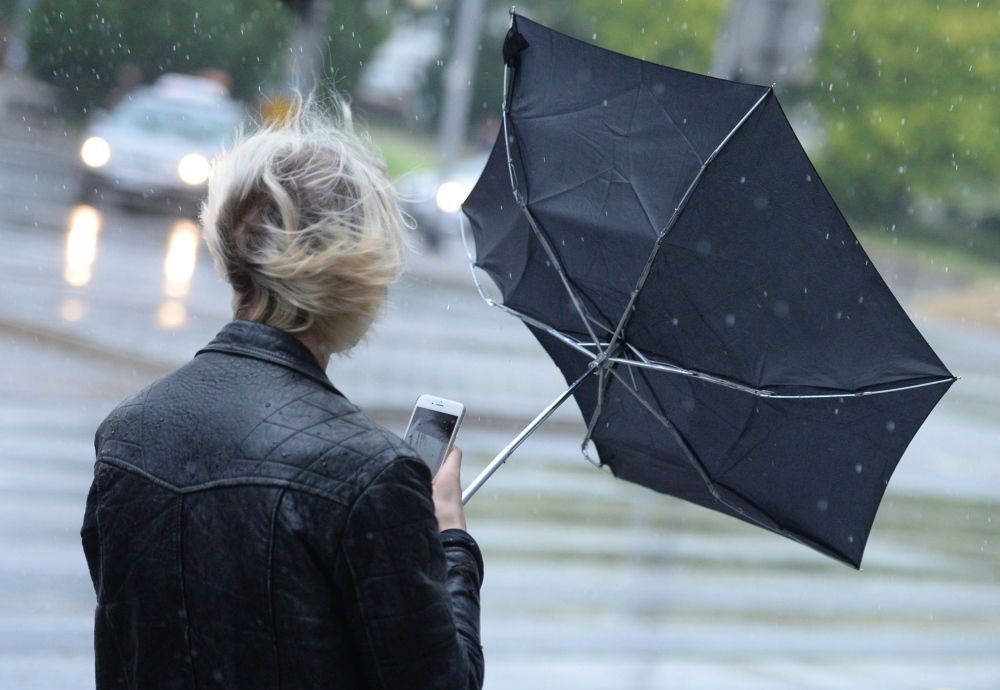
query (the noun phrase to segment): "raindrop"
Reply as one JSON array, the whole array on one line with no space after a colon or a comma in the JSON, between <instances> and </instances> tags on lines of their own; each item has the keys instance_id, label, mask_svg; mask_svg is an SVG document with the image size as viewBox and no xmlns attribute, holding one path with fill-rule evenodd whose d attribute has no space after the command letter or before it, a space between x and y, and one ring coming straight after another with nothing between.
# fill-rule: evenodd
<instances>
[{"instance_id":1,"label":"raindrop","mask_svg":"<svg viewBox=\"0 0 1000 690\"><path fill-rule=\"evenodd\" d=\"M862 473L863 467L861 463L856 463L855 468L855 472L859 474Z\"/></svg>"},{"instance_id":2,"label":"raindrop","mask_svg":"<svg viewBox=\"0 0 1000 690\"><path fill-rule=\"evenodd\" d=\"M725 315L725 321L726 325L731 327L735 325L736 319L735 315L730 313Z\"/></svg>"},{"instance_id":3,"label":"raindrop","mask_svg":"<svg viewBox=\"0 0 1000 690\"><path fill-rule=\"evenodd\" d=\"M676 317L675 317L671 319L671 321L672 325L677 326L679 323L679 319Z\"/></svg>"},{"instance_id":4,"label":"raindrop","mask_svg":"<svg viewBox=\"0 0 1000 690\"><path fill-rule=\"evenodd\" d=\"M825 512L828 507L828 500L824 498L825 499L820 499L817 503L817 509L821 512Z\"/></svg>"},{"instance_id":5,"label":"raindrop","mask_svg":"<svg viewBox=\"0 0 1000 690\"><path fill-rule=\"evenodd\" d=\"M853 535L848 535L848 539L849 543L853 543L854 542L854 538Z\"/></svg>"},{"instance_id":6,"label":"raindrop","mask_svg":"<svg viewBox=\"0 0 1000 690\"><path fill-rule=\"evenodd\" d=\"M859 304L863 304L864 300L864 298L863 296L859 296L858 301Z\"/></svg>"},{"instance_id":7,"label":"raindrop","mask_svg":"<svg viewBox=\"0 0 1000 690\"><path fill-rule=\"evenodd\" d=\"M892 433L895 429L896 425L895 425L894 421L890 420L886 423L886 431Z\"/></svg>"},{"instance_id":8,"label":"raindrop","mask_svg":"<svg viewBox=\"0 0 1000 690\"><path fill-rule=\"evenodd\" d=\"M740 178L740 182L741 184L745 184L746 180L746 178L745 176L741 176Z\"/></svg>"}]
</instances>

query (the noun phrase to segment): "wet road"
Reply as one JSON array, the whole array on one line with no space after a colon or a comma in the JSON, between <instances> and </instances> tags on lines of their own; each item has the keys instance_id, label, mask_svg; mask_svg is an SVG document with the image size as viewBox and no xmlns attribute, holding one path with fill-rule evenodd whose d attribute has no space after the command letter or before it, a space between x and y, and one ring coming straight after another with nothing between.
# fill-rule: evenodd
<instances>
[{"instance_id":1,"label":"wet road","mask_svg":"<svg viewBox=\"0 0 1000 690\"><path fill-rule=\"evenodd\" d=\"M470 527L483 545L488 564L482 614L490 690L570 687L599 690L651 688L1000 688L1000 342L996 335L961 330L916 316L921 329L951 368L963 376L915 439L892 480L859 574L771 534L617 481L579 456L580 413L567 407L543 435L533 437L469 507ZM0 688L91 688L91 589L77 535L92 467L92 430L117 400L191 357L228 319L228 290L215 275L191 224L183 219L75 206L71 149L50 138L35 141L0 139L0 522ZM399 431L413 398L426 391L464 400L471 412L462 439L472 472L509 438L516 425L560 392L561 378L522 326L480 303L469 283L456 246L446 258L417 256L406 279L393 291L388 313L362 350L330 367L332 379L351 397Z\"/></svg>"}]
</instances>

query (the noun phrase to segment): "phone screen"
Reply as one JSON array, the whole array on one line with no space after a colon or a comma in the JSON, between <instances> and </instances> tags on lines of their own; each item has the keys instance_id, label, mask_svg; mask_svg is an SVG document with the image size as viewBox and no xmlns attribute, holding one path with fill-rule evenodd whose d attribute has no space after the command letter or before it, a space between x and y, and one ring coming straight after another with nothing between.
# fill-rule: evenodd
<instances>
[{"instance_id":1,"label":"phone screen","mask_svg":"<svg viewBox=\"0 0 1000 690\"><path fill-rule=\"evenodd\" d=\"M457 422L457 416L422 407L416 407L404 439L417 453L420 458L430 467L432 476L436 473L443 462Z\"/></svg>"}]
</instances>

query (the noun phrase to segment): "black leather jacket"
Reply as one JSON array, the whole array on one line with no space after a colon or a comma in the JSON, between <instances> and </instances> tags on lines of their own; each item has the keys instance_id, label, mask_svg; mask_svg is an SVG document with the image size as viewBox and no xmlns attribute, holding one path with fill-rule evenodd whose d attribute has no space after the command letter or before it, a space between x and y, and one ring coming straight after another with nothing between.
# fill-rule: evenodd
<instances>
[{"instance_id":1,"label":"black leather jacket","mask_svg":"<svg viewBox=\"0 0 1000 690\"><path fill-rule=\"evenodd\" d=\"M479 638L479 594L484 566L476 542L463 530L438 531L432 500L430 471L398 437L381 428L336 390L309 350L290 333L256 322L237 320L230 323L188 363L118 405L100 425L95 440L97 459L81 534L96 593L95 640L97 689L200 688L252 689L289 688L465 689L482 687L483 659Z\"/></svg>"}]
</instances>

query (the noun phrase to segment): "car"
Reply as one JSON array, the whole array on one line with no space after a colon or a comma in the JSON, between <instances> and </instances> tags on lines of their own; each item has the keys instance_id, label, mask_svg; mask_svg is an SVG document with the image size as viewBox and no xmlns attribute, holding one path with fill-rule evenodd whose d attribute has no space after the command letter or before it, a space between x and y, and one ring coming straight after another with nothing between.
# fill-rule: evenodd
<instances>
[{"instance_id":1,"label":"car","mask_svg":"<svg viewBox=\"0 0 1000 690\"><path fill-rule=\"evenodd\" d=\"M139 87L126 96L119 105L94 117L86 129L79 151L81 174L80 195L82 201L111 200L132 204L165 201L175 209L194 210L204 194L213 158L232 137L246 115L245 108L237 101L229 97L227 88L215 80L191 75L165 74L151 85Z\"/></svg>"},{"instance_id":2,"label":"car","mask_svg":"<svg viewBox=\"0 0 1000 690\"><path fill-rule=\"evenodd\" d=\"M414 218L417 232L430 249L436 250L448 236L457 236L459 231L458 218L462 204L475 185L486 164L487 155L481 154L462 161L453 166L446 175L436 170L416 172L405 176L397 182L402 210Z\"/></svg>"}]
</instances>

